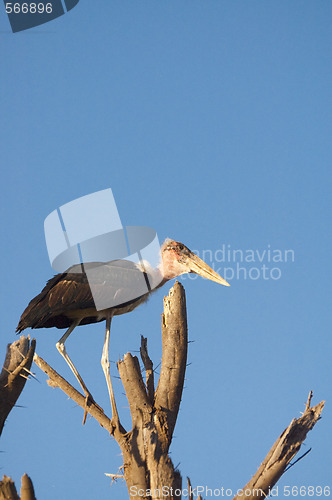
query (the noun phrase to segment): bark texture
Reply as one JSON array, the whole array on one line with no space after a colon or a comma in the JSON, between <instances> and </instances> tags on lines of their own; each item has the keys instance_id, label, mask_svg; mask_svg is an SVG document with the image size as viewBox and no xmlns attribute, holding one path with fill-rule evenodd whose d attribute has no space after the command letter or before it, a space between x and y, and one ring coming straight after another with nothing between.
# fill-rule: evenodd
<instances>
[{"instance_id":1,"label":"bark texture","mask_svg":"<svg viewBox=\"0 0 332 500\"><path fill-rule=\"evenodd\" d=\"M16 402L24 387L26 381L29 375L36 343L34 339L30 342L30 338L22 335L20 339L11 344L8 344L6 356L0 377L0 435L2 432L5 421Z\"/></svg>"}]
</instances>

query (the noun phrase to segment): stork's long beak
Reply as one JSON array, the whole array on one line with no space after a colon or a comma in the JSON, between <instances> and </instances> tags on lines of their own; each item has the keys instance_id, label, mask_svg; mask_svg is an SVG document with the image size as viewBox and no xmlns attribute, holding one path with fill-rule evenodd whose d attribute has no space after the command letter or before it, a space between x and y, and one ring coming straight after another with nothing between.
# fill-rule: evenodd
<instances>
[{"instance_id":1,"label":"stork's long beak","mask_svg":"<svg viewBox=\"0 0 332 500\"><path fill-rule=\"evenodd\" d=\"M203 277L223 285L226 286L230 286L230 284L225 280L201 259L196 255L192 252L190 252L190 256L188 258L188 264L190 268L190 272L195 273Z\"/></svg>"}]
</instances>

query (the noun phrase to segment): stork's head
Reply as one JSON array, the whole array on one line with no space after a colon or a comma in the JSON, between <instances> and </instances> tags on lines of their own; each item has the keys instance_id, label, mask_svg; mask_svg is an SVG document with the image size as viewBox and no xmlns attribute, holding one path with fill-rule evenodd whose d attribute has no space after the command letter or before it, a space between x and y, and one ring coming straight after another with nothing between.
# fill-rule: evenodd
<instances>
[{"instance_id":1,"label":"stork's head","mask_svg":"<svg viewBox=\"0 0 332 500\"><path fill-rule=\"evenodd\" d=\"M162 267L161 271L162 271L164 279L169 280L186 273L193 273L226 286L230 286L228 282L224 280L221 276L212 269L201 259L183 244L173 240L167 239L161 247Z\"/></svg>"}]
</instances>

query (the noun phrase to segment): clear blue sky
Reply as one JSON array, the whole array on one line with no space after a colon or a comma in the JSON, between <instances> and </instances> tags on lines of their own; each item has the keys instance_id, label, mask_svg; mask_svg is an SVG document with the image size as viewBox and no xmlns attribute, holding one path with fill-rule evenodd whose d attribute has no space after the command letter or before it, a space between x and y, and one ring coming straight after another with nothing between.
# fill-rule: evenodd
<instances>
[{"instance_id":1,"label":"clear blue sky","mask_svg":"<svg viewBox=\"0 0 332 500\"><path fill-rule=\"evenodd\" d=\"M15 326L28 301L39 292L52 273L43 235L43 219L58 206L89 193L112 187L124 225L147 225L157 230L160 240L171 237L198 251L211 250L215 269L245 267L228 288L200 279L183 279L187 295L190 343L186 386L170 455L185 477L189 475L193 484L238 489L248 481L281 431L302 411L310 389L314 391L314 404L327 399L322 419L308 436L303 452L312 447L312 452L284 476L278 486L331 486L331 281L331 87L332 8L330 1L263 1L185 0L177 1L127 0L88 2L82 0L72 11L48 24L13 35L3 8L0 13L1 115L2 320L1 349L3 358L7 343L15 340ZM25 471L32 477L39 499L55 500L105 498L127 499L126 485L120 481L112 487L104 472L116 473L122 462L117 443L92 419L82 428L82 412L62 392L48 388L44 374L34 365L39 382L29 380L16 408L10 415L1 440L1 472L18 480ZM125 352L138 350L141 334L148 336L150 351L156 366L161 356L160 315L168 284L135 312L114 320L111 335L111 359L116 362ZM106 385L100 365L104 324L79 327L66 346L98 403L109 413ZM64 331L51 329L31 331L37 340L37 352L74 384L73 376L54 346ZM219 262L223 248L266 252L263 262L233 262ZM125 426L131 427L128 406L118 379L114 378L117 400ZM294 262L268 262L267 250L294 251ZM265 277L250 269L264 266L270 268Z\"/></svg>"}]
</instances>

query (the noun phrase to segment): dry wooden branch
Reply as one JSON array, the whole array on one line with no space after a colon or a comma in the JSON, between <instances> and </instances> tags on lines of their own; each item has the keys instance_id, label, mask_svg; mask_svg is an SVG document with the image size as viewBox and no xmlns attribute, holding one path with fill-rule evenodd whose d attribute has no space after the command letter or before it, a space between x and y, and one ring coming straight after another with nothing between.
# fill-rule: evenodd
<instances>
[{"instance_id":1,"label":"dry wooden branch","mask_svg":"<svg viewBox=\"0 0 332 500\"><path fill-rule=\"evenodd\" d=\"M7 346L7 351L2 371L0 375L0 434L2 433L3 427L6 419L16 402L24 387L30 371L36 343L35 339L30 341L30 336L26 337L22 335L18 340Z\"/></svg>"},{"instance_id":2,"label":"dry wooden branch","mask_svg":"<svg viewBox=\"0 0 332 500\"><path fill-rule=\"evenodd\" d=\"M245 493L245 498L251 500L259 500L266 497L283 474L294 456L299 450L308 433L314 426L319 419L325 403L325 400L313 407L310 407L312 396L312 390L309 395L305 410L302 416L297 419L293 419L289 426L283 432L274 444L256 473L243 489ZM233 500L239 500L243 499L243 494L235 496Z\"/></svg>"},{"instance_id":3,"label":"dry wooden branch","mask_svg":"<svg viewBox=\"0 0 332 500\"><path fill-rule=\"evenodd\" d=\"M100 425L106 429L112 435L114 429L111 421L105 414L98 405L91 401L87 407L85 397L79 392L61 376L40 357L36 353L33 358L33 359L39 368L47 374L49 378L48 383L51 387L58 387L70 398L74 401L85 410L93 417L98 421Z\"/></svg>"},{"instance_id":4,"label":"dry wooden branch","mask_svg":"<svg viewBox=\"0 0 332 500\"><path fill-rule=\"evenodd\" d=\"M155 390L154 385L154 380L153 363L148 354L147 345L147 338L141 337L141 341L140 354L144 365L146 378L146 388L150 404L152 404L154 399L154 394Z\"/></svg>"}]
</instances>

